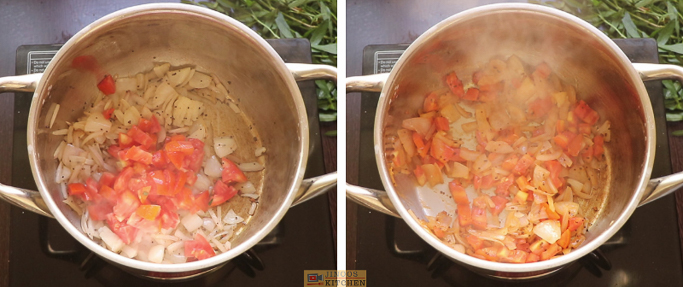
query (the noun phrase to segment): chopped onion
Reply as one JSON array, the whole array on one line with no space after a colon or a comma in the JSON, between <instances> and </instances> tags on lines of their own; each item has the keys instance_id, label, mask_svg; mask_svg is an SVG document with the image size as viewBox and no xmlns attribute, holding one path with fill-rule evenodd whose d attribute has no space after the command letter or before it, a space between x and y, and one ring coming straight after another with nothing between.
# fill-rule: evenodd
<instances>
[{"instance_id":1,"label":"chopped onion","mask_svg":"<svg viewBox=\"0 0 683 287\"><path fill-rule=\"evenodd\" d=\"M235 151L236 147L237 148L235 140L230 136L225 136L227 137L221 137L215 138L213 139L214 143L214 148L216 155L220 158L224 157L230 154Z\"/></svg>"},{"instance_id":2,"label":"chopped onion","mask_svg":"<svg viewBox=\"0 0 683 287\"><path fill-rule=\"evenodd\" d=\"M126 257L129 258L133 258L137 255L138 251L138 250L137 246L134 247L130 245L123 246L121 254Z\"/></svg>"},{"instance_id":3,"label":"chopped onion","mask_svg":"<svg viewBox=\"0 0 683 287\"><path fill-rule=\"evenodd\" d=\"M536 157L537 160L542 161L549 161L559 159L562 155L563 154L561 150L556 150L549 154L538 154Z\"/></svg>"},{"instance_id":4,"label":"chopped onion","mask_svg":"<svg viewBox=\"0 0 683 287\"><path fill-rule=\"evenodd\" d=\"M561 235L561 225L559 221L555 220L545 220L535 225L533 229L534 234L538 235L541 238L551 244L553 244L560 239Z\"/></svg>"},{"instance_id":5,"label":"chopped onion","mask_svg":"<svg viewBox=\"0 0 683 287\"><path fill-rule=\"evenodd\" d=\"M223 222L231 225L243 222L244 220L243 218L239 216L231 209L226 215L223 219Z\"/></svg>"},{"instance_id":6,"label":"chopped onion","mask_svg":"<svg viewBox=\"0 0 683 287\"><path fill-rule=\"evenodd\" d=\"M427 118L421 117L417 117L415 118L411 118L403 120L402 125L403 128L414 131L418 132L420 135L425 136L429 130L431 126L431 120Z\"/></svg>"},{"instance_id":7,"label":"chopped onion","mask_svg":"<svg viewBox=\"0 0 683 287\"><path fill-rule=\"evenodd\" d=\"M242 163L238 165L240 170L247 172L259 171L264 169L264 166L257 162L250 162L248 163Z\"/></svg>"},{"instance_id":8,"label":"chopped onion","mask_svg":"<svg viewBox=\"0 0 683 287\"><path fill-rule=\"evenodd\" d=\"M214 178L221 177L222 168L221 165L216 157L217 156L211 156L210 158L205 161L204 172L207 175Z\"/></svg>"},{"instance_id":9,"label":"chopped onion","mask_svg":"<svg viewBox=\"0 0 683 287\"><path fill-rule=\"evenodd\" d=\"M163 261L165 248L163 245L155 245L149 249L148 258L149 261L153 263L160 263Z\"/></svg>"},{"instance_id":10,"label":"chopped onion","mask_svg":"<svg viewBox=\"0 0 683 287\"><path fill-rule=\"evenodd\" d=\"M203 218L203 222L202 226L205 230L210 231L212 231L216 226L215 221L214 223L213 219L206 217L208 218Z\"/></svg>"},{"instance_id":11,"label":"chopped onion","mask_svg":"<svg viewBox=\"0 0 683 287\"><path fill-rule=\"evenodd\" d=\"M510 153L514 152L514 149L507 143L503 141L489 141L486 146L485 149L490 152L500 153L503 154Z\"/></svg>"},{"instance_id":12,"label":"chopped onion","mask_svg":"<svg viewBox=\"0 0 683 287\"><path fill-rule=\"evenodd\" d=\"M85 132L101 132L105 133L110 131L111 126L111 122L104 117L101 113L97 112L91 114L87 119L84 128Z\"/></svg>"},{"instance_id":13,"label":"chopped onion","mask_svg":"<svg viewBox=\"0 0 683 287\"><path fill-rule=\"evenodd\" d=\"M260 147L255 150L255 156L258 157L262 155L266 152L266 148L264 147Z\"/></svg>"},{"instance_id":14,"label":"chopped onion","mask_svg":"<svg viewBox=\"0 0 683 287\"><path fill-rule=\"evenodd\" d=\"M195 214L189 214L187 215L180 220L183 225L189 232L193 232L203 225L203 222L202 218Z\"/></svg>"},{"instance_id":15,"label":"chopped onion","mask_svg":"<svg viewBox=\"0 0 683 287\"><path fill-rule=\"evenodd\" d=\"M554 203L556 211L561 214L565 213L569 214L570 216L574 216L578 214L579 210L579 204L574 202L564 201L560 201L562 202L556 202Z\"/></svg>"},{"instance_id":16,"label":"chopped onion","mask_svg":"<svg viewBox=\"0 0 683 287\"><path fill-rule=\"evenodd\" d=\"M106 226L103 227L99 229L100 236L105 244L109 247L108 248L114 252L120 252L124 245L123 241Z\"/></svg>"},{"instance_id":17,"label":"chopped onion","mask_svg":"<svg viewBox=\"0 0 683 287\"><path fill-rule=\"evenodd\" d=\"M205 175L201 173L197 173L197 178L195 182L194 187L200 191L204 191L209 190L210 186L212 186L212 181Z\"/></svg>"},{"instance_id":18,"label":"chopped onion","mask_svg":"<svg viewBox=\"0 0 683 287\"><path fill-rule=\"evenodd\" d=\"M248 182L240 183L236 184L235 186L240 192L244 194L248 194L255 193L256 191L256 189L252 182L246 181Z\"/></svg>"}]
</instances>

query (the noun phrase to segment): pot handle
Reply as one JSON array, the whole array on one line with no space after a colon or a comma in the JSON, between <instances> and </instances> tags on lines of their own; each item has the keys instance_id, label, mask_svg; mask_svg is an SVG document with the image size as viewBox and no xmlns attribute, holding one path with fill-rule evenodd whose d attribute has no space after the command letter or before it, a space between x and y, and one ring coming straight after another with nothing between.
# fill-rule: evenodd
<instances>
[{"instance_id":1,"label":"pot handle","mask_svg":"<svg viewBox=\"0 0 683 287\"><path fill-rule=\"evenodd\" d=\"M376 74L372 75L360 76L348 77L346 80L346 85L347 93L352 92L381 92L389 76L388 72L381 74Z\"/></svg>"},{"instance_id":2,"label":"pot handle","mask_svg":"<svg viewBox=\"0 0 683 287\"><path fill-rule=\"evenodd\" d=\"M398 213L387 195L386 191L377 190L358 186L346 183L346 197L363 206L384 213L388 215L400 218L401 217Z\"/></svg>"},{"instance_id":3,"label":"pot handle","mask_svg":"<svg viewBox=\"0 0 683 287\"><path fill-rule=\"evenodd\" d=\"M308 179L304 179L301 185L297 194L297 197L292 204L292 207L296 205L300 204L326 192L337 185L337 172L333 172L326 174Z\"/></svg>"},{"instance_id":4,"label":"pot handle","mask_svg":"<svg viewBox=\"0 0 683 287\"><path fill-rule=\"evenodd\" d=\"M652 179L648 182L645 192L638 205L641 206L667 195L676 190L683 185L683 172L679 172L674 174L658 178ZM683 83L683 67L675 65L663 64L637 63L633 63L634 68L637 70L642 80L645 81L671 79L676 80Z\"/></svg>"},{"instance_id":5,"label":"pot handle","mask_svg":"<svg viewBox=\"0 0 683 287\"><path fill-rule=\"evenodd\" d=\"M312 64L290 63L285 64L290 71L294 77L296 81L315 80L320 79L324 79L334 81L336 85L337 75L337 71L336 67L320 64Z\"/></svg>"},{"instance_id":6,"label":"pot handle","mask_svg":"<svg viewBox=\"0 0 683 287\"><path fill-rule=\"evenodd\" d=\"M51 218L53 217L41 196L39 192L0 184L0 199L10 203L16 206L36 213ZM34 92L40 79L43 74L31 74L27 75L2 77L0 79L0 93L7 92Z\"/></svg>"},{"instance_id":7,"label":"pot handle","mask_svg":"<svg viewBox=\"0 0 683 287\"><path fill-rule=\"evenodd\" d=\"M7 92L34 92L40 79L42 76L41 72L40 73L32 74L17 76L0 77L0 93Z\"/></svg>"}]
</instances>

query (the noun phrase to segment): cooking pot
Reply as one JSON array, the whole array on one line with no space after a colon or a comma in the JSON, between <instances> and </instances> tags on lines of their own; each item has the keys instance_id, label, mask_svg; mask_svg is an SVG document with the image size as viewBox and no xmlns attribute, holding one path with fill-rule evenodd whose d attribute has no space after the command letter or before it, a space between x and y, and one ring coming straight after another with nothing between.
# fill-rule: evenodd
<instances>
[{"instance_id":1,"label":"cooking pot","mask_svg":"<svg viewBox=\"0 0 683 287\"><path fill-rule=\"evenodd\" d=\"M632 64L620 49L608 37L588 23L574 16L558 10L534 4L494 4L471 9L447 18L426 31L407 48L390 73L347 78L347 91L381 91L374 124L374 145L377 166L386 192L347 184L347 197L362 205L403 219L422 239L453 260L477 272L501 278L532 278L549 274L593 251L615 234L628 219L637 207L670 193L683 183L683 172L650 180L655 152L655 124L653 112L643 81L668 78L683 79L683 69L677 66L652 64ZM392 181L390 170L392 145L402 121L413 115L404 111L416 111L421 107L426 94L444 86L442 79L448 72L456 71L458 75L470 75L494 57L508 57L516 54L524 63L535 66L545 61L557 76L569 85L576 87L578 98L583 99L601 115L601 120L610 119L612 141L606 144L610 155L612 170L610 179L600 201L595 203L595 214L583 245L568 254L546 261L518 264L485 261L456 251L424 229L410 211L419 219L425 220L443 210L453 211L455 207L435 199L435 190L416 186L413 180L396 176L396 184Z\"/></svg>"},{"instance_id":2,"label":"cooking pot","mask_svg":"<svg viewBox=\"0 0 683 287\"><path fill-rule=\"evenodd\" d=\"M31 104L27 132L27 148L31 167L39 192L0 185L0 198L18 206L55 219L79 242L105 259L137 275L166 279L187 278L210 271L255 245L277 225L289 208L326 191L336 184L336 172L303 181L309 150L309 129L305 106L296 81L323 78L336 80L336 69L331 66L303 64L285 64L269 44L248 27L229 17L205 8L182 4L148 4L125 9L110 14L85 27L64 44L42 74L0 78L0 91L35 91ZM64 203L58 185L54 179L58 163L52 156L63 137L52 135L52 130L64 128L67 121L74 122L96 98L98 80L95 76L75 69L71 65L73 58L84 55L94 56L105 71L124 76L150 70L155 62L166 62L174 66L195 66L197 70L215 74L227 84L227 88L258 132L262 145L267 148L258 208L247 226L232 242L232 249L208 259L179 264L156 264L127 258L112 252L97 244L81 232L80 217ZM61 105L52 129L45 126L48 109L54 102ZM237 138L238 145L253 143L252 137L247 139Z\"/></svg>"}]
</instances>

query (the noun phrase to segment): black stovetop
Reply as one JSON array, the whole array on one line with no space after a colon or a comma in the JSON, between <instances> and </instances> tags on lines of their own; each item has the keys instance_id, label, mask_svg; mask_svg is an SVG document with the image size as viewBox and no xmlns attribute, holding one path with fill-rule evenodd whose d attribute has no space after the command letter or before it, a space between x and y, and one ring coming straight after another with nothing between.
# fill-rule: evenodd
<instances>
[{"instance_id":1,"label":"black stovetop","mask_svg":"<svg viewBox=\"0 0 683 287\"><path fill-rule=\"evenodd\" d=\"M420 239L402 220L359 206L355 215L356 237L351 251L355 254L355 269L368 269L368 286L499 286L503 285L528 286L683 286L682 263L674 195L672 194L637 209L630 219L615 236L593 253L545 278L531 281L501 281L475 273L455 263ZM379 189L383 188L376 166L373 145L374 119L379 93L364 93L361 97L361 117L359 175L359 185ZM672 174L665 121L662 88L660 82L648 82L646 86L652 102L656 119L657 145L653 177ZM363 75L388 71L407 45L371 45L365 47L363 54ZM615 40L617 44L633 62L657 62L657 44L651 39Z\"/></svg>"},{"instance_id":2,"label":"black stovetop","mask_svg":"<svg viewBox=\"0 0 683 287\"><path fill-rule=\"evenodd\" d=\"M189 281L162 284L179 286L275 286L300 278L305 269L335 269L335 255L328 200L325 196L315 198L287 212L280 224L263 240L249 251L228 262L225 266L209 274ZM10 267L9 286L155 286L162 283L133 276L106 262L81 245L66 232L57 221L24 211L12 206L10 222ZM14 115L14 137L12 159L12 185L36 190L28 161L26 149L26 125L32 94L16 92ZM317 98L314 84L309 81L298 83L308 111L310 134L310 152L306 178L324 174L324 167L317 113ZM41 71L60 45L30 45L17 48L17 75ZM311 63L310 43L305 39L268 40L286 62Z\"/></svg>"}]
</instances>

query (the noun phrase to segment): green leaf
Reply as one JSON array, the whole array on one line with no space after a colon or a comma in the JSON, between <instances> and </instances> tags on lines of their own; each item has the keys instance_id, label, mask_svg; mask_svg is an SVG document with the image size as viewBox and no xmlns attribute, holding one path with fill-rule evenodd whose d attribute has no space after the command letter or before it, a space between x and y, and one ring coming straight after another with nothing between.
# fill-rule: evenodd
<instances>
[{"instance_id":1,"label":"green leaf","mask_svg":"<svg viewBox=\"0 0 683 287\"><path fill-rule=\"evenodd\" d=\"M335 112L333 113L319 113L319 121L324 122L331 122L336 121L337 117L337 113Z\"/></svg>"},{"instance_id":2,"label":"green leaf","mask_svg":"<svg viewBox=\"0 0 683 287\"><path fill-rule=\"evenodd\" d=\"M275 22L279 31L280 36L284 38L294 38L294 37L291 30L289 26L285 20L283 14L279 11L278 14L275 20Z\"/></svg>"},{"instance_id":3,"label":"green leaf","mask_svg":"<svg viewBox=\"0 0 683 287\"><path fill-rule=\"evenodd\" d=\"M658 45L658 47L662 49L680 54L683 54L683 43L677 43L679 44L667 45Z\"/></svg>"},{"instance_id":4,"label":"green leaf","mask_svg":"<svg viewBox=\"0 0 683 287\"><path fill-rule=\"evenodd\" d=\"M672 21L670 21L665 27L660 30L659 29L657 40L658 45L665 45L673 34L674 28L676 22Z\"/></svg>"},{"instance_id":5,"label":"green leaf","mask_svg":"<svg viewBox=\"0 0 683 287\"><path fill-rule=\"evenodd\" d=\"M647 6L653 3L655 1L653 0L640 0L642 1L638 1L634 6L637 8L639 8Z\"/></svg>"},{"instance_id":6,"label":"green leaf","mask_svg":"<svg viewBox=\"0 0 683 287\"><path fill-rule=\"evenodd\" d=\"M675 6L669 1L667 1L667 9L668 17L670 21L677 21L677 10Z\"/></svg>"},{"instance_id":7,"label":"green leaf","mask_svg":"<svg viewBox=\"0 0 683 287\"><path fill-rule=\"evenodd\" d=\"M632 20L630 15L627 11L622 19L622 22L626 31L628 36L632 38L641 38L641 37L635 24Z\"/></svg>"},{"instance_id":8,"label":"green leaf","mask_svg":"<svg viewBox=\"0 0 683 287\"><path fill-rule=\"evenodd\" d=\"M323 134L326 136L337 136L337 130L331 130L333 131L328 131Z\"/></svg>"},{"instance_id":9,"label":"green leaf","mask_svg":"<svg viewBox=\"0 0 683 287\"><path fill-rule=\"evenodd\" d=\"M331 43L333 44L321 45L311 45L312 48L317 50L327 52L331 54L337 54L337 47L336 43Z\"/></svg>"},{"instance_id":10,"label":"green leaf","mask_svg":"<svg viewBox=\"0 0 683 287\"><path fill-rule=\"evenodd\" d=\"M683 120L683 113L666 113L666 120L669 121L679 121Z\"/></svg>"},{"instance_id":11,"label":"green leaf","mask_svg":"<svg viewBox=\"0 0 683 287\"><path fill-rule=\"evenodd\" d=\"M312 34L310 37L310 41L311 45L316 45L320 44L326 34L327 31L329 20L324 20L318 27L313 30L312 29Z\"/></svg>"},{"instance_id":12,"label":"green leaf","mask_svg":"<svg viewBox=\"0 0 683 287\"><path fill-rule=\"evenodd\" d=\"M671 134L675 136L683 136L683 130L675 130L677 131L673 131Z\"/></svg>"}]
</instances>

